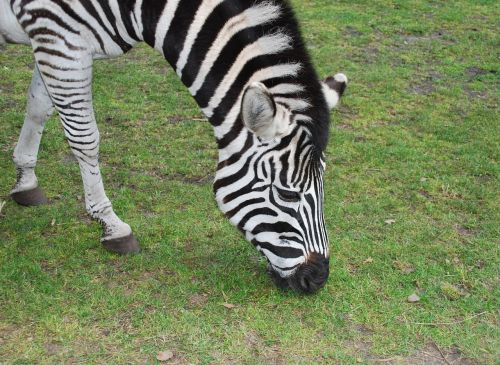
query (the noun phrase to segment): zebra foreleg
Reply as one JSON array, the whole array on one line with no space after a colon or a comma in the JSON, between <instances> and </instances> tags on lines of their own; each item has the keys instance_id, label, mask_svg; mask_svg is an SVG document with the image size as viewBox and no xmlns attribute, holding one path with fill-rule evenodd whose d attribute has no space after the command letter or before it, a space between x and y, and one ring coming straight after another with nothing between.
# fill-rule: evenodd
<instances>
[{"instance_id":1,"label":"zebra foreleg","mask_svg":"<svg viewBox=\"0 0 500 365\"><path fill-rule=\"evenodd\" d=\"M110 201L105 193L98 160L100 138L93 110L91 85L92 81L92 55L82 52L72 52L75 48L82 51L83 47L74 46L64 52L46 51L34 52L43 79L55 107L59 114L70 147L79 164L84 187L86 208L90 216L102 224L104 231L101 241L106 250L121 254L136 252L140 250L138 243L132 234L130 226L122 221L114 212Z\"/></svg>"},{"instance_id":2,"label":"zebra foreleg","mask_svg":"<svg viewBox=\"0 0 500 365\"><path fill-rule=\"evenodd\" d=\"M40 143L45 123L52 113L54 108L43 81L40 75L38 67L35 67L30 87L28 93L27 109L24 122L19 139L14 151L13 158L17 171L17 176L16 183L11 192L12 199L19 204L26 206L34 206L48 203L44 193L38 186L38 182L34 171L37 161L37 157Z\"/></svg>"}]
</instances>

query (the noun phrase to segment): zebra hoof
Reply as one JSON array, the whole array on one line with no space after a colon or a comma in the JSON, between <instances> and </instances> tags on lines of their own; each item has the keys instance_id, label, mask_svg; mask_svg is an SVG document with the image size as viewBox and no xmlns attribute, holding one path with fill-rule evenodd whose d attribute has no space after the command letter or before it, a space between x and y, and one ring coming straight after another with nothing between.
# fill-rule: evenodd
<instances>
[{"instance_id":1,"label":"zebra hoof","mask_svg":"<svg viewBox=\"0 0 500 365\"><path fill-rule=\"evenodd\" d=\"M36 206L48 204L48 200L44 193L42 189L38 187L30 190L24 191L15 192L11 194L13 200L20 205L25 206Z\"/></svg>"},{"instance_id":2,"label":"zebra hoof","mask_svg":"<svg viewBox=\"0 0 500 365\"><path fill-rule=\"evenodd\" d=\"M139 244L133 234L124 237L106 240L102 240L102 244L106 250L115 253L122 255L132 254L133 253L137 253L141 251Z\"/></svg>"}]
</instances>

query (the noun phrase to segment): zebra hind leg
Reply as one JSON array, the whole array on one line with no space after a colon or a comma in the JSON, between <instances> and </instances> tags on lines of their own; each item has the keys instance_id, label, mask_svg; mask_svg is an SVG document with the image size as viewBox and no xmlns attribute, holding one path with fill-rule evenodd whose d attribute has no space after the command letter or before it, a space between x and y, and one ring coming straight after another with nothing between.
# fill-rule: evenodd
<instances>
[{"instance_id":1,"label":"zebra hind leg","mask_svg":"<svg viewBox=\"0 0 500 365\"><path fill-rule=\"evenodd\" d=\"M28 94L28 98L26 115L19 139L13 154L13 158L17 171L17 176L16 183L10 194L15 202L24 206L35 206L48 203L46 196L40 188L34 171L36 166L39 147L45 123L52 113L54 108L37 66L35 68Z\"/></svg>"},{"instance_id":2,"label":"zebra hind leg","mask_svg":"<svg viewBox=\"0 0 500 365\"><path fill-rule=\"evenodd\" d=\"M35 57L46 86L55 107L58 112L70 147L79 164L84 187L86 208L90 216L102 224L104 231L101 242L106 250L121 254L127 254L141 251L139 245L132 233L130 226L121 220L113 210L112 205L105 192L98 161L99 147L99 133L95 119L92 101L91 83L92 79L92 56L81 45L71 45L67 48L55 51L45 48L37 48L36 39L33 43L35 50Z\"/></svg>"}]
</instances>

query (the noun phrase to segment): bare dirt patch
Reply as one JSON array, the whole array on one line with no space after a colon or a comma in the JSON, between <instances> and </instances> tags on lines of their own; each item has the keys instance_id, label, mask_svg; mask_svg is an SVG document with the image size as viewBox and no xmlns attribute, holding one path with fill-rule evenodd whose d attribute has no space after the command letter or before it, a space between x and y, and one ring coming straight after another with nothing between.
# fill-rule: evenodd
<instances>
[{"instance_id":1,"label":"bare dirt patch","mask_svg":"<svg viewBox=\"0 0 500 365\"><path fill-rule=\"evenodd\" d=\"M482 91L472 90L470 87L466 86L463 89L465 94L470 98L473 99L485 99L487 98L489 94L485 91Z\"/></svg>"},{"instance_id":2,"label":"bare dirt patch","mask_svg":"<svg viewBox=\"0 0 500 365\"><path fill-rule=\"evenodd\" d=\"M44 348L45 350L47 355L50 356L56 355L62 352L64 348L62 345L55 343L46 343L44 344Z\"/></svg>"},{"instance_id":3,"label":"bare dirt patch","mask_svg":"<svg viewBox=\"0 0 500 365\"><path fill-rule=\"evenodd\" d=\"M406 356L374 356L371 352L371 343L360 340L350 341L345 343L346 347L355 355L358 362L362 362L365 361L370 364L408 365L447 365L451 364L456 365L478 365L479 363L464 356L458 348L442 349L433 344L429 344L422 349L417 350Z\"/></svg>"},{"instance_id":4,"label":"bare dirt patch","mask_svg":"<svg viewBox=\"0 0 500 365\"><path fill-rule=\"evenodd\" d=\"M197 308L202 307L207 303L209 298L208 294L204 293L195 293L188 298L187 308L189 309L193 309Z\"/></svg>"},{"instance_id":5,"label":"bare dirt patch","mask_svg":"<svg viewBox=\"0 0 500 365\"><path fill-rule=\"evenodd\" d=\"M480 67L472 66L473 67L468 67L466 70L466 74L469 78L470 82L471 81L479 76L489 74L489 73L496 74L496 70L487 70Z\"/></svg>"},{"instance_id":6,"label":"bare dirt patch","mask_svg":"<svg viewBox=\"0 0 500 365\"><path fill-rule=\"evenodd\" d=\"M456 225L455 228L458 233L462 236L469 237L474 236L476 233L473 229L465 227L460 225Z\"/></svg>"},{"instance_id":7,"label":"bare dirt patch","mask_svg":"<svg viewBox=\"0 0 500 365\"><path fill-rule=\"evenodd\" d=\"M412 93L420 95L428 95L436 91L435 82L441 77L437 73L433 72L423 78L417 79L412 82L408 90Z\"/></svg>"},{"instance_id":8,"label":"bare dirt patch","mask_svg":"<svg viewBox=\"0 0 500 365\"><path fill-rule=\"evenodd\" d=\"M403 357L394 362L386 362L392 364L422 365L441 365L445 364L464 365L474 365L478 363L463 356L461 352L458 348L445 349L441 349L434 344L429 344L423 349L415 351L414 353L407 357Z\"/></svg>"},{"instance_id":9,"label":"bare dirt patch","mask_svg":"<svg viewBox=\"0 0 500 365\"><path fill-rule=\"evenodd\" d=\"M428 43L435 40L440 41L445 44L451 44L456 43L442 30L440 30L427 35L414 34L408 35L402 37L403 43L406 45L413 45L421 43Z\"/></svg>"},{"instance_id":10,"label":"bare dirt patch","mask_svg":"<svg viewBox=\"0 0 500 365\"><path fill-rule=\"evenodd\" d=\"M348 37L358 37L362 35L363 35L363 33L355 28L356 27L348 26L344 28L343 35L347 36Z\"/></svg>"},{"instance_id":11,"label":"bare dirt patch","mask_svg":"<svg viewBox=\"0 0 500 365\"><path fill-rule=\"evenodd\" d=\"M245 335L244 340L248 348L252 350L259 359L261 364L278 365L284 364L286 363L284 359L278 346L274 345L270 346L266 345L264 339L261 338L257 332L253 331L248 331Z\"/></svg>"}]
</instances>

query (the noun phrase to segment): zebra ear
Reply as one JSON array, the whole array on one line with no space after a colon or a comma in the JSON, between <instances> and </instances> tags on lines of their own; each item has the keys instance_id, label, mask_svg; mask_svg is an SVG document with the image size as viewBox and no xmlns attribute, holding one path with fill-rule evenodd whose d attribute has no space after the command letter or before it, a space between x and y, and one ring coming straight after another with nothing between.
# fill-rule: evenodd
<instances>
[{"instance_id":1,"label":"zebra ear","mask_svg":"<svg viewBox=\"0 0 500 365\"><path fill-rule=\"evenodd\" d=\"M276 126L275 117L277 108L272 96L263 83L252 83L246 90L243 97L241 113L244 125L259 137L266 140L276 137L278 131Z\"/></svg>"},{"instance_id":2,"label":"zebra ear","mask_svg":"<svg viewBox=\"0 0 500 365\"><path fill-rule=\"evenodd\" d=\"M325 98L330 109L332 109L337 105L347 86L348 81L346 75L339 73L334 76L327 77L322 83L322 87Z\"/></svg>"}]
</instances>

